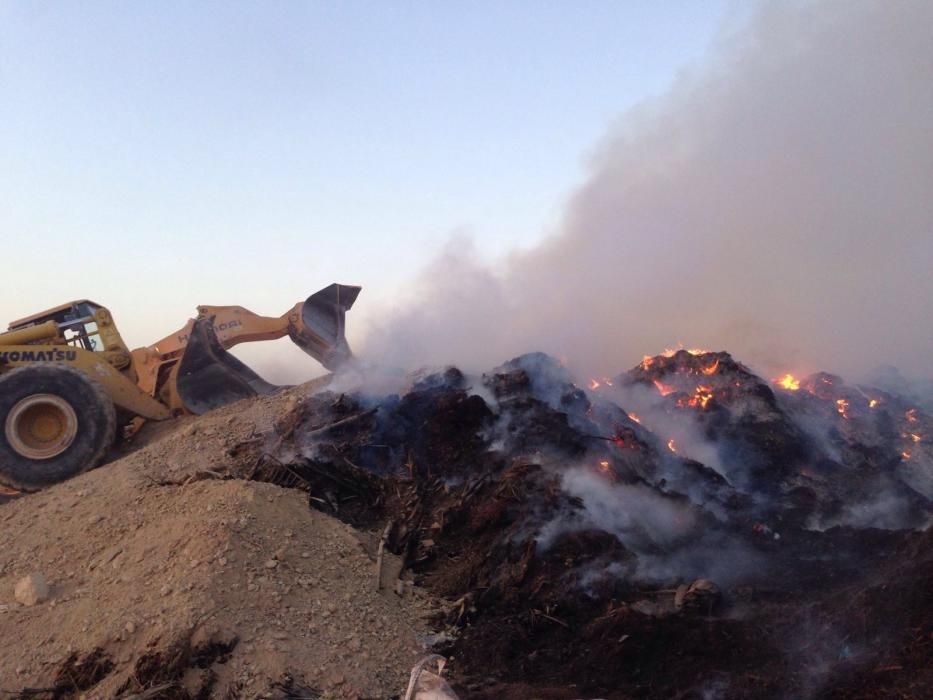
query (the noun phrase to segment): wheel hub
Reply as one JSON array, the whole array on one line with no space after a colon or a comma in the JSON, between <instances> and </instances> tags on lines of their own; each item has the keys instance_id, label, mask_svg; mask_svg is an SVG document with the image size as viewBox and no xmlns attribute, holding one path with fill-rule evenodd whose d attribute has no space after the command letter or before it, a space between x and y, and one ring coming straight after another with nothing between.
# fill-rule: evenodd
<instances>
[{"instance_id":1,"label":"wheel hub","mask_svg":"<svg viewBox=\"0 0 933 700\"><path fill-rule=\"evenodd\" d=\"M78 424L76 413L69 403L60 397L52 394L36 394L23 399L14 406L8 415L5 424L5 435L8 442L18 453L27 458L38 460L50 459L64 452L73 442L77 434Z\"/></svg>"}]
</instances>

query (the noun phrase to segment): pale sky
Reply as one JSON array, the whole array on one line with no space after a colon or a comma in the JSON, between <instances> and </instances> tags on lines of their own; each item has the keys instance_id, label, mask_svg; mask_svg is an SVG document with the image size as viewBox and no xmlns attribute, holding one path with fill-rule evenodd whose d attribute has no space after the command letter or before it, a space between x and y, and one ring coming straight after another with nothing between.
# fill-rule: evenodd
<instances>
[{"instance_id":1,"label":"pale sky","mask_svg":"<svg viewBox=\"0 0 933 700\"><path fill-rule=\"evenodd\" d=\"M279 314L314 290L336 281L364 286L350 324L366 324L367 309L386 303L453 234L467 232L490 259L533 244L554 230L568 195L583 178L588 154L625 110L663 92L705 55L728 13L724 0L597 2L251 2L0 2L0 233L2 237L0 316L4 322L74 298L90 297L112 309L130 346L148 344L183 324L198 304L241 304L260 313Z\"/></svg>"}]
</instances>

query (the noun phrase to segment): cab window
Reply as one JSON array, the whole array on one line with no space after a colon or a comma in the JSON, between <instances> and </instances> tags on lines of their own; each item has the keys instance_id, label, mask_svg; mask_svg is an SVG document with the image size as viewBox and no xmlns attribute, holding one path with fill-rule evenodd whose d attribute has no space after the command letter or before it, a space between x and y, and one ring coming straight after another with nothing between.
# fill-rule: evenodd
<instances>
[{"instance_id":1,"label":"cab window","mask_svg":"<svg viewBox=\"0 0 933 700\"><path fill-rule=\"evenodd\" d=\"M83 323L78 323L66 328L64 332L65 338L69 345L86 350L99 352L104 350L104 345L100 337L98 326L94 321Z\"/></svg>"}]
</instances>

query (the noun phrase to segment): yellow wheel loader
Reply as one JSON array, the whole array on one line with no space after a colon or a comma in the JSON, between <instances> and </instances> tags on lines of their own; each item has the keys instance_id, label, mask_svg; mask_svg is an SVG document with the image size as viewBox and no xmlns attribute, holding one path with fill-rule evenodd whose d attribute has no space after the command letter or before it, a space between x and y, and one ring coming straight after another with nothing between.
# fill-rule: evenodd
<instances>
[{"instance_id":1,"label":"yellow wheel loader","mask_svg":"<svg viewBox=\"0 0 933 700\"><path fill-rule=\"evenodd\" d=\"M262 317L238 306L199 306L197 316L178 331L149 346L129 351L107 309L89 300L74 301L10 323L8 331L0 334L0 484L32 492L96 466L114 443L118 428L134 420L163 420L185 413L200 414L233 401L278 390L226 351L238 343L276 339L286 336L329 370L333 371L352 357L344 333L345 314L355 302L361 287L333 283L278 317Z\"/></svg>"}]
</instances>

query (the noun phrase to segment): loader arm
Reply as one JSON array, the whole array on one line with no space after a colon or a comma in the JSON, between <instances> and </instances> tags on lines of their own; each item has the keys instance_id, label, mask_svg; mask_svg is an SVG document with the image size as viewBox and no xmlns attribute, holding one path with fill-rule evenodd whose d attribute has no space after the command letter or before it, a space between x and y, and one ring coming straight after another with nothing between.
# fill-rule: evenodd
<instances>
[{"instance_id":1,"label":"loader arm","mask_svg":"<svg viewBox=\"0 0 933 700\"><path fill-rule=\"evenodd\" d=\"M328 369L334 370L352 356L344 335L345 313L353 305L360 290L357 286L332 284L298 303L279 317L260 316L241 306L199 306L197 318L189 320L184 327L149 346L134 350L132 354L140 388L148 394L160 398L175 409L189 408L177 392L178 369L190 346L194 352L207 353L209 357L186 358L186 363L208 374L213 374L218 367L212 369L210 365L226 365L228 374L233 371L243 374L250 370L223 351L241 343L272 340L289 336L293 342ZM269 386L252 372L246 383L252 386ZM203 406L203 399L196 402Z\"/></svg>"}]
</instances>

